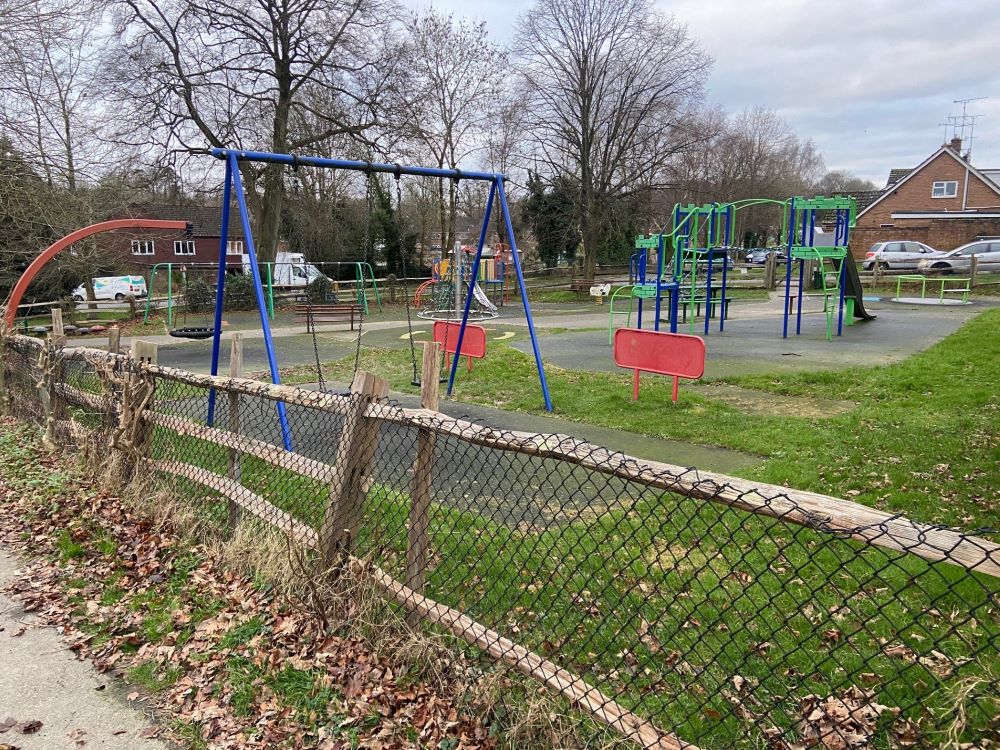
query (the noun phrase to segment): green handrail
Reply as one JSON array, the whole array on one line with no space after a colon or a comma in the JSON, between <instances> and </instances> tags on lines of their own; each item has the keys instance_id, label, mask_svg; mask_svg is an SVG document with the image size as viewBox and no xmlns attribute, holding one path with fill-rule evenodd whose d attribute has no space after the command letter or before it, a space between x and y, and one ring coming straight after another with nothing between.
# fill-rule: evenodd
<instances>
[{"instance_id":1,"label":"green handrail","mask_svg":"<svg viewBox=\"0 0 1000 750\"><path fill-rule=\"evenodd\" d=\"M167 304L167 327L172 328L173 313L172 286L172 262L154 264L150 270L150 279L147 292L147 297L144 310L143 323L148 321L152 299L154 294L154 283L157 270L162 266L166 266L168 277Z\"/></svg>"}]
</instances>

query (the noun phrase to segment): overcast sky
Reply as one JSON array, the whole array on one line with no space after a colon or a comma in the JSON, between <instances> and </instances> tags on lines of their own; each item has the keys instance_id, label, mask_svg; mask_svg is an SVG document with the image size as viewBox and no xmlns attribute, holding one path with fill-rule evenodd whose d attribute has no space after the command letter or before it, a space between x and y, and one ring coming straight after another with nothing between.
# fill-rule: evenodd
<instances>
[{"instance_id":1,"label":"overcast sky","mask_svg":"<svg viewBox=\"0 0 1000 750\"><path fill-rule=\"evenodd\" d=\"M758 103L777 111L790 122L800 137L813 139L823 153L828 169L845 169L884 185L889 168L916 166L943 142L947 115L962 112L955 99L990 97L969 104L968 114L977 114L972 162L979 167L1000 167L1000 4L995 0L877 0L837 2L810 0L660 0L659 7L688 25L690 33L716 61L708 85L708 98L733 112ZM509 42L517 13L530 4L529 0L434 0L438 9L485 20L497 41ZM414 9L426 6L425 0L405 0Z\"/></svg>"}]
</instances>

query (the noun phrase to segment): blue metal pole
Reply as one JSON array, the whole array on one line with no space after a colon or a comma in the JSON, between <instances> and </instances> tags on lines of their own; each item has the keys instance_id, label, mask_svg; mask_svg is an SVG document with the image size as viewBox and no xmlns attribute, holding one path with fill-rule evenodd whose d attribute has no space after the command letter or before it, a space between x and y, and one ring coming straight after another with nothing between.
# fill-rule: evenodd
<instances>
[{"instance_id":1,"label":"blue metal pole","mask_svg":"<svg viewBox=\"0 0 1000 750\"><path fill-rule=\"evenodd\" d=\"M451 396L456 375L461 356L462 345L469 315L482 254L489 226L496 190L496 184L492 183L490 188L476 253L473 264L466 296L460 328L458 335L455 355L452 359L448 382L447 395ZM456 274L457 283L462 284L461 278ZM527 297L523 289L524 302L527 304ZM459 257L455 257L452 262L459 263ZM456 264L456 269L460 268Z\"/></svg>"},{"instance_id":2,"label":"blue metal pole","mask_svg":"<svg viewBox=\"0 0 1000 750\"><path fill-rule=\"evenodd\" d=\"M503 176L498 176L495 182L500 203L501 210L510 244L511 255L513 259L524 306L524 310L536 363L539 378L545 402L546 410L551 412L553 408L531 313L521 266L508 205L503 184Z\"/></svg>"},{"instance_id":3,"label":"blue metal pole","mask_svg":"<svg viewBox=\"0 0 1000 750\"><path fill-rule=\"evenodd\" d=\"M839 294L837 335L842 337L844 318L845 296L846 264L852 261L849 250L841 260L839 279ZM837 209L837 220L838 230L841 223L841 215L842 211ZM838 240L835 237L835 245Z\"/></svg>"},{"instance_id":4,"label":"blue metal pole","mask_svg":"<svg viewBox=\"0 0 1000 750\"><path fill-rule=\"evenodd\" d=\"M226 263L226 248L228 237L230 206L234 167L235 163L227 160L226 164L221 221L219 258L218 263L211 366L211 375L218 376L218 367L222 326ZM209 392L207 418L206 422L208 426L214 426L216 392L213 387Z\"/></svg>"},{"instance_id":5,"label":"blue metal pole","mask_svg":"<svg viewBox=\"0 0 1000 750\"><path fill-rule=\"evenodd\" d=\"M207 151L216 158L226 160L233 158L239 161L248 161L285 164L291 166L310 166L332 168L370 173L380 173L432 177L441 177L457 179L469 179L483 181L493 181L502 175L494 173L390 164L309 156L218 148L212 148Z\"/></svg>"},{"instance_id":6,"label":"blue metal pole","mask_svg":"<svg viewBox=\"0 0 1000 750\"><path fill-rule=\"evenodd\" d=\"M661 301L661 290L660 286L662 279L664 264L664 252L665 248L664 237L661 232L658 236L658 250L656 287L654 331L660 331Z\"/></svg>"},{"instance_id":7,"label":"blue metal pole","mask_svg":"<svg viewBox=\"0 0 1000 750\"><path fill-rule=\"evenodd\" d=\"M704 335L708 336L710 325L711 296L712 288L713 264L713 253L716 236L716 209L714 204L708 213L708 222L706 242L707 246L706 305L704 321Z\"/></svg>"},{"instance_id":8,"label":"blue metal pole","mask_svg":"<svg viewBox=\"0 0 1000 750\"><path fill-rule=\"evenodd\" d=\"M254 284L254 290L261 322L262 331L272 382L277 385L281 382L273 345L268 314L257 259L238 163L235 153L230 153L227 162L232 173L237 202ZM283 443L286 450L292 451L292 442L284 403L280 401L276 404L281 428ZM221 302L217 301L215 346L217 349L219 332L221 324ZM217 357L217 351L213 359L213 375ZM220 276L226 272L223 266L220 270Z\"/></svg>"},{"instance_id":9,"label":"blue metal pole","mask_svg":"<svg viewBox=\"0 0 1000 750\"><path fill-rule=\"evenodd\" d=\"M639 256L639 271L640 283L645 285L646 281L647 261L648 248L643 248ZM637 328L642 329L642 324L643 302L644 298L641 295L638 299L637 324Z\"/></svg>"},{"instance_id":10,"label":"blue metal pole","mask_svg":"<svg viewBox=\"0 0 1000 750\"><path fill-rule=\"evenodd\" d=\"M719 331L723 333L727 310L726 296L727 288L728 254L728 246L722 260L722 279L721 294Z\"/></svg>"},{"instance_id":11,"label":"blue metal pole","mask_svg":"<svg viewBox=\"0 0 1000 750\"><path fill-rule=\"evenodd\" d=\"M790 290L792 267L792 247L794 246L795 234L795 202L793 197L789 204L788 222L786 239L787 243L786 272L785 300L783 312L783 338L788 338L788 322L790 298Z\"/></svg>"},{"instance_id":12,"label":"blue metal pole","mask_svg":"<svg viewBox=\"0 0 1000 750\"><path fill-rule=\"evenodd\" d=\"M677 333L678 323L679 304L680 282L675 279L672 283L672 287L670 303L670 333Z\"/></svg>"}]
</instances>

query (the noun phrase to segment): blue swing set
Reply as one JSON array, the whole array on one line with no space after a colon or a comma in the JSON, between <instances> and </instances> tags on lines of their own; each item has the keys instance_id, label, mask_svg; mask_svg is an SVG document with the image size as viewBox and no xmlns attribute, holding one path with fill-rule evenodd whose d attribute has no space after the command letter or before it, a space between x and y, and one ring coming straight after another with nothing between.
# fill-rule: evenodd
<instances>
[{"instance_id":1,"label":"blue swing set","mask_svg":"<svg viewBox=\"0 0 1000 750\"><path fill-rule=\"evenodd\" d=\"M379 163L267 152L212 148L203 152L225 162L225 177L222 206L221 232L212 342L211 376L218 376L226 268L226 249L230 218L230 204L234 194L245 242L272 383L280 384L280 376L271 331L267 304L264 293L239 166L240 162L285 164L294 168L305 166L362 172L366 174L391 174L398 181L402 175L445 178L455 180L467 179L488 182L490 186L484 217L470 276L470 287L467 294L456 348L461 351L474 292L472 287L477 279L494 205L497 201L510 246L510 254L515 268L545 407L548 412L553 408L541 357L504 187L504 174ZM285 450L292 450L292 438L284 403L279 401L276 406ZM209 391L207 424L212 427L215 417L216 391ZM447 394L451 396L460 358L455 356L452 361L448 381Z\"/></svg>"}]
</instances>

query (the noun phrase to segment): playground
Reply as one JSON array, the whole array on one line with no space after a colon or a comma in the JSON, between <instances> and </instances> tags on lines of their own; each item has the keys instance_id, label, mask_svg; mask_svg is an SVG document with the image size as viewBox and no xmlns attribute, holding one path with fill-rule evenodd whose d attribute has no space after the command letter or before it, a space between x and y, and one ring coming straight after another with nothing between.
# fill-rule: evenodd
<instances>
[{"instance_id":1,"label":"playground","mask_svg":"<svg viewBox=\"0 0 1000 750\"><path fill-rule=\"evenodd\" d=\"M409 633L435 637L451 663L473 664L484 675L499 669L519 695L547 685L558 711L581 712L574 741L585 746L701 747L906 746L947 733L973 743L993 732L999 630L995 616L1000 550L988 529L996 519L996 394L1000 299L972 292L972 283L899 277L895 294L863 282L847 249L857 207L839 196L675 206L661 231L636 237L627 277L604 280L579 301L533 302L520 257L502 175L212 148L225 170L222 237L231 219L243 226L248 249L235 282L222 248L200 311L184 311L193 294L187 270L176 288L168 265L168 305L135 312L135 335L118 328L71 337L57 307L48 325L17 320L21 294L38 268L31 264L7 304L0 387L5 413L30 422L0 440L10 457L84 444L115 468L119 494L143 482L184 511L199 540L243 541L241 576L265 538L314 600L346 602L347 616L321 612L340 636L386 645L359 625L352 581ZM401 180L431 177L480 181L488 192L477 243L456 243L434 259L431 278L389 294L361 264L342 288L276 302L273 281L285 272L258 262L240 175L240 161L354 172L395 185L398 208ZM192 584L181 571L119 608L117 552L96 516L59 538L65 557L113 566L114 581L81 583L108 604L86 609L87 626L102 645L126 631L142 645L125 659L166 706L178 703L187 688L159 647L201 641L209 626L228 632L217 694L249 713L279 694L304 730L344 740L365 718L335 716L333 691L354 689L304 657L274 666L232 653L270 632L214 619L222 604L206 603L178 619L174 613ZM768 258L764 293L738 294L739 265L732 248L740 210L764 204L779 213L786 264ZM44 487L20 523L41 523L47 507L70 508L73 482L57 473L51 482L7 476L13 487ZM241 283L252 310L226 309L226 289ZM189 572L203 567L201 547L171 564ZM62 239L38 256L41 265L70 242ZM448 676L452 691L467 678Z\"/></svg>"}]
</instances>

